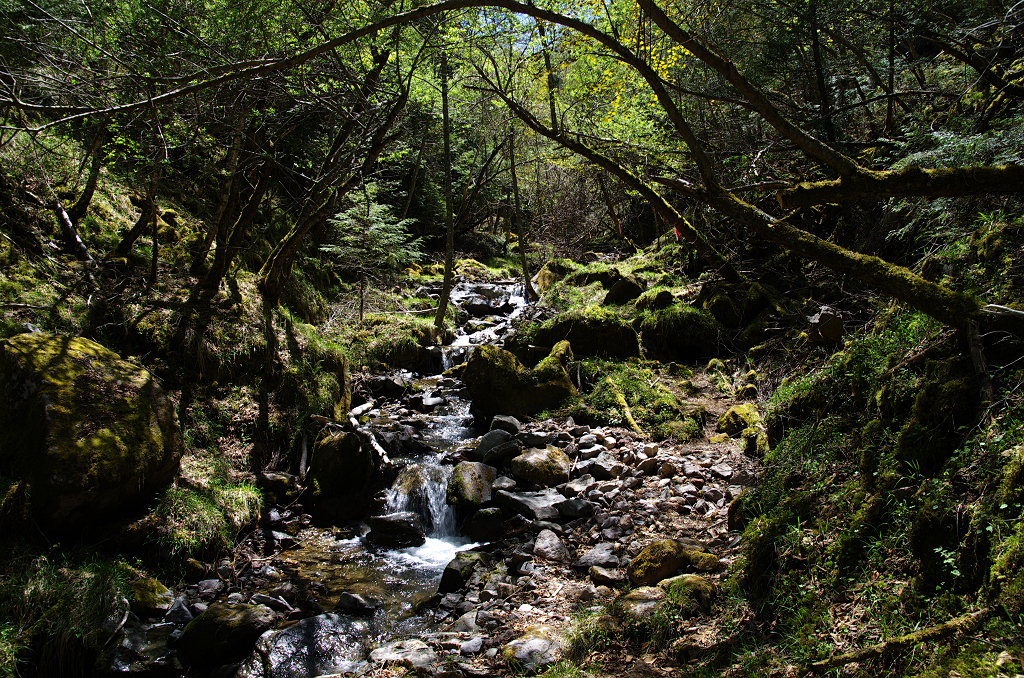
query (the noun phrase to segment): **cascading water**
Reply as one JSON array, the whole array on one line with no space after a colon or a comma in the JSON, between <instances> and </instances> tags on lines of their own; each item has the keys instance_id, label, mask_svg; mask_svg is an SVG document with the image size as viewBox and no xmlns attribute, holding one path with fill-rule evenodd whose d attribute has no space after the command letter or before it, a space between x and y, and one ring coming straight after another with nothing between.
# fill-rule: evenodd
<instances>
[{"instance_id":1,"label":"cascading water","mask_svg":"<svg viewBox=\"0 0 1024 678\"><path fill-rule=\"evenodd\" d=\"M454 508L447 503L447 485L452 472L451 467L439 465L434 458L406 466L387 493L386 513L412 511L420 515L427 536L439 539L457 537L459 533L457 518Z\"/></svg>"}]
</instances>

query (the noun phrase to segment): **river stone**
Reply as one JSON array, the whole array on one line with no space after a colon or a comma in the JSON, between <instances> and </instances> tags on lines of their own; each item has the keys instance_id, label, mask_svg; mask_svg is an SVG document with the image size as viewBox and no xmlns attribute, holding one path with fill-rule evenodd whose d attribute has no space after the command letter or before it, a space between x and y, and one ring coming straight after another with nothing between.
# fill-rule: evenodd
<instances>
[{"instance_id":1,"label":"river stone","mask_svg":"<svg viewBox=\"0 0 1024 678\"><path fill-rule=\"evenodd\" d=\"M608 480L616 478L624 472L625 468L615 457L606 451L603 451L595 458L589 468L589 472L595 479L602 480Z\"/></svg>"},{"instance_id":2,"label":"river stone","mask_svg":"<svg viewBox=\"0 0 1024 678\"><path fill-rule=\"evenodd\" d=\"M419 546L425 543L424 530L419 515L413 512L400 512L379 516L372 516L365 519L371 530L367 535L367 540L379 546L387 548L401 548Z\"/></svg>"},{"instance_id":3,"label":"river stone","mask_svg":"<svg viewBox=\"0 0 1024 678\"><path fill-rule=\"evenodd\" d=\"M613 569L597 566L591 566L588 571L589 576L594 583L600 585L619 586L625 583L626 577L622 570L617 569Z\"/></svg>"},{"instance_id":4,"label":"river stone","mask_svg":"<svg viewBox=\"0 0 1024 678\"><path fill-rule=\"evenodd\" d=\"M499 507L489 507L480 510L471 515L462 525L462 533L475 542L486 542L495 541L502 538L505 532L503 524L511 516L506 510Z\"/></svg>"},{"instance_id":5,"label":"river stone","mask_svg":"<svg viewBox=\"0 0 1024 678\"><path fill-rule=\"evenodd\" d=\"M548 487L566 482L569 478L571 462L562 450L553 446L548 446L544 449L536 448L528 449L520 455L512 459L511 468L513 475L518 479Z\"/></svg>"},{"instance_id":6,"label":"river stone","mask_svg":"<svg viewBox=\"0 0 1024 678\"><path fill-rule=\"evenodd\" d=\"M612 569L616 568L620 565L620 560L614 553L614 545L610 543L599 543L588 551L581 557L571 564L573 569L588 571L590 567L595 566Z\"/></svg>"},{"instance_id":7,"label":"river stone","mask_svg":"<svg viewBox=\"0 0 1024 678\"><path fill-rule=\"evenodd\" d=\"M642 586L619 596L613 604L614 608L628 621L635 623L643 621L649 618L664 606L667 598L665 591L657 587Z\"/></svg>"},{"instance_id":8,"label":"river stone","mask_svg":"<svg viewBox=\"0 0 1024 678\"><path fill-rule=\"evenodd\" d=\"M475 507L490 501L492 494L492 484L497 475L497 471L494 467L478 462L463 461L456 465L453 470L447 486L447 500L449 504L464 507Z\"/></svg>"},{"instance_id":9,"label":"river stone","mask_svg":"<svg viewBox=\"0 0 1024 678\"><path fill-rule=\"evenodd\" d=\"M564 484L563 493L567 498L572 498L588 491L596 485L596 479L591 474L585 474Z\"/></svg>"},{"instance_id":10,"label":"river stone","mask_svg":"<svg viewBox=\"0 0 1024 678\"><path fill-rule=\"evenodd\" d=\"M540 531L536 538L533 553L535 556L549 560L565 563L569 562L570 558L569 554L564 544L554 531L549 529L545 529Z\"/></svg>"},{"instance_id":11,"label":"river stone","mask_svg":"<svg viewBox=\"0 0 1024 678\"><path fill-rule=\"evenodd\" d=\"M0 342L0 468L11 483L12 496L49 535L70 533L120 510L143 506L174 480L184 448L173 406L153 375L92 340L33 332L15 336ZM13 513L8 503L3 513Z\"/></svg>"},{"instance_id":12,"label":"river stone","mask_svg":"<svg viewBox=\"0 0 1024 678\"><path fill-rule=\"evenodd\" d=\"M562 516L568 519L574 519L593 515L596 507L594 503L578 498L574 498L565 500L556 505L556 508Z\"/></svg>"},{"instance_id":13,"label":"river stone","mask_svg":"<svg viewBox=\"0 0 1024 678\"><path fill-rule=\"evenodd\" d=\"M370 658L373 662L384 665L396 664L412 668L425 668L438 661L438 655L424 642L417 639L408 639L390 643L370 652Z\"/></svg>"},{"instance_id":14,"label":"river stone","mask_svg":"<svg viewBox=\"0 0 1024 678\"><path fill-rule=\"evenodd\" d=\"M142 618L163 616L170 609L175 599L174 593L156 579L150 578L141 578L134 581L130 586L132 593L131 606L133 613Z\"/></svg>"},{"instance_id":15,"label":"river stone","mask_svg":"<svg viewBox=\"0 0 1024 678\"><path fill-rule=\"evenodd\" d=\"M757 405L753 403L745 403L730 407L729 410L720 417L717 423L717 430L727 434L732 437L738 436L747 428L754 427L762 421Z\"/></svg>"},{"instance_id":16,"label":"river stone","mask_svg":"<svg viewBox=\"0 0 1024 678\"><path fill-rule=\"evenodd\" d=\"M503 430L513 435L515 435L519 433L521 429L521 422L514 417L506 415L495 415L493 418L490 426L491 430Z\"/></svg>"},{"instance_id":17,"label":"river stone","mask_svg":"<svg viewBox=\"0 0 1024 678\"><path fill-rule=\"evenodd\" d=\"M462 378L470 394L471 404L470 411L478 422L490 423L494 415L502 414L516 416L525 415L558 405L567 397L576 395L576 390L565 370L562 360L571 356L567 343L563 348L556 345L551 354L531 370L522 365L512 353L490 345L479 346L472 354L463 371Z\"/></svg>"},{"instance_id":18,"label":"river stone","mask_svg":"<svg viewBox=\"0 0 1024 678\"><path fill-rule=\"evenodd\" d=\"M526 628L522 636L506 645L501 654L511 670L520 670L530 673L537 673L559 660L560 653L564 645L564 639L555 627L547 625L534 625Z\"/></svg>"},{"instance_id":19,"label":"river stone","mask_svg":"<svg viewBox=\"0 0 1024 678\"><path fill-rule=\"evenodd\" d=\"M442 573L438 588L438 593L445 594L457 591L463 588L478 568L488 568L492 561L488 555L477 551L461 551L447 565Z\"/></svg>"},{"instance_id":20,"label":"river stone","mask_svg":"<svg viewBox=\"0 0 1024 678\"><path fill-rule=\"evenodd\" d=\"M522 445L519 440L511 439L506 442L488 449L481 458L481 462L495 467L503 465L507 458L517 456L522 450Z\"/></svg>"},{"instance_id":21,"label":"river stone","mask_svg":"<svg viewBox=\"0 0 1024 678\"><path fill-rule=\"evenodd\" d=\"M257 639L270 628L274 620L274 613L264 605L215 603L186 625L178 641L180 653L189 664L204 666L219 666L242 657L249 653Z\"/></svg>"},{"instance_id":22,"label":"river stone","mask_svg":"<svg viewBox=\"0 0 1024 678\"><path fill-rule=\"evenodd\" d=\"M365 435L355 432L346 432L325 428L314 443L308 475L309 485L316 512L322 516L334 521L344 521L365 515L375 494L387 486L386 466L378 451Z\"/></svg>"},{"instance_id":23,"label":"river stone","mask_svg":"<svg viewBox=\"0 0 1024 678\"><path fill-rule=\"evenodd\" d=\"M669 577L683 567L691 567L699 571L710 571L719 568L719 561L716 556L701 551L685 543L669 539L664 539L650 544L641 551L630 563L627 569L627 574L632 582L640 586L649 586Z\"/></svg>"},{"instance_id":24,"label":"river stone","mask_svg":"<svg viewBox=\"0 0 1024 678\"><path fill-rule=\"evenodd\" d=\"M269 632L260 637L253 651L238 669L235 678L308 678L314 676L343 673L355 670L364 664L363 640L369 632L366 622L347 619L335 614L323 614L302 620L295 625L281 631Z\"/></svg>"},{"instance_id":25,"label":"river stone","mask_svg":"<svg viewBox=\"0 0 1024 678\"><path fill-rule=\"evenodd\" d=\"M474 450L473 454L478 460L483 460L489 450L507 442L512 438L513 434L505 430L499 428L495 428L483 435Z\"/></svg>"},{"instance_id":26,"label":"river stone","mask_svg":"<svg viewBox=\"0 0 1024 678\"><path fill-rule=\"evenodd\" d=\"M560 514L555 506L563 501L564 497L554 489L548 488L537 492L522 492L516 493L504 491L499 491L494 495L497 503L515 512L523 515L533 520L556 520Z\"/></svg>"},{"instance_id":27,"label":"river stone","mask_svg":"<svg viewBox=\"0 0 1024 678\"><path fill-rule=\"evenodd\" d=\"M378 603L359 594L347 592L342 592L339 597L334 609L343 614L358 616L372 616L379 607Z\"/></svg>"}]
</instances>

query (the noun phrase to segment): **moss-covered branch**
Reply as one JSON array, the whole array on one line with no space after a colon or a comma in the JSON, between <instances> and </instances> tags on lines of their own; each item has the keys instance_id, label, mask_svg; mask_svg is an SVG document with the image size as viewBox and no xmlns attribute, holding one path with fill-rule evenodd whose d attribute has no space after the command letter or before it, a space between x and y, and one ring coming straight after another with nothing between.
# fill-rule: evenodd
<instances>
[{"instance_id":1,"label":"moss-covered branch","mask_svg":"<svg viewBox=\"0 0 1024 678\"><path fill-rule=\"evenodd\" d=\"M834 656L826 660L815 662L811 667L814 672L821 673L850 663L867 661L884 655L904 651L923 642L938 641L959 633L971 632L983 623L991 612L988 608L936 625L865 648L852 652Z\"/></svg>"},{"instance_id":2,"label":"moss-covered branch","mask_svg":"<svg viewBox=\"0 0 1024 678\"><path fill-rule=\"evenodd\" d=\"M880 200L895 197L957 197L970 195L1018 193L1024 192L1024 166L1016 165L928 169L913 167L886 172L862 172L837 180L802 183L794 187L781 190L776 193L779 204L785 209L858 200Z\"/></svg>"}]
</instances>

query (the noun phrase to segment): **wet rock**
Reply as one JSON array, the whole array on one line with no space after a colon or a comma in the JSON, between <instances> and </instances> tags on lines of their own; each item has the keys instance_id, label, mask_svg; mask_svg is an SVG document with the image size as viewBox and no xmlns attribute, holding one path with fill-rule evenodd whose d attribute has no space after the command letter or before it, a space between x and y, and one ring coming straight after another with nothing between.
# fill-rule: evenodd
<instances>
[{"instance_id":1,"label":"wet rock","mask_svg":"<svg viewBox=\"0 0 1024 678\"><path fill-rule=\"evenodd\" d=\"M211 601L224 587L224 583L218 579L206 579L198 582L197 585L197 592L200 597Z\"/></svg>"},{"instance_id":2,"label":"wet rock","mask_svg":"<svg viewBox=\"0 0 1024 678\"><path fill-rule=\"evenodd\" d=\"M270 628L274 619L273 612L265 606L255 605L218 603L210 606L185 627L179 639L179 650L189 664L202 666L221 665L245 656L262 633Z\"/></svg>"},{"instance_id":3,"label":"wet rock","mask_svg":"<svg viewBox=\"0 0 1024 678\"><path fill-rule=\"evenodd\" d=\"M402 548L422 545L425 541L424 530L419 515L413 512L399 512L382 516L372 516L367 518L365 522L370 526L370 530L366 537L371 543L387 548Z\"/></svg>"},{"instance_id":4,"label":"wet rock","mask_svg":"<svg viewBox=\"0 0 1024 678\"><path fill-rule=\"evenodd\" d=\"M49 535L70 533L109 515L148 501L173 482L184 448L173 406L156 379L147 371L125 360L101 345L85 338L56 336L35 332L17 335L0 342L0 464L25 510Z\"/></svg>"},{"instance_id":5,"label":"wet rock","mask_svg":"<svg viewBox=\"0 0 1024 678\"><path fill-rule=\"evenodd\" d=\"M326 518L337 521L347 520L364 515L374 495L387 486L386 465L371 434L356 432L343 432L325 428L314 444L308 476L316 512Z\"/></svg>"},{"instance_id":6,"label":"wet rock","mask_svg":"<svg viewBox=\"0 0 1024 678\"><path fill-rule=\"evenodd\" d=\"M518 456L512 459L511 466L513 475L518 479L548 487L568 481L571 462L562 450L553 446L549 446L543 449L535 448L528 449Z\"/></svg>"},{"instance_id":7,"label":"wet rock","mask_svg":"<svg viewBox=\"0 0 1024 678\"><path fill-rule=\"evenodd\" d=\"M464 507L475 507L490 502L492 495L492 484L497 475L497 471L494 467L478 462L461 462L454 467L447 488L447 499L449 504Z\"/></svg>"},{"instance_id":8,"label":"wet rock","mask_svg":"<svg viewBox=\"0 0 1024 678\"><path fill-rule=\"evenodd\" d=\"M536 625L527 627L521 636L504 647L502 655L509 667L529 673L537 673L558 661L565 641L555 627L546 625Z\"/></svg>"},{"instance_id":9,"label":"wet rock","mask_svg":"<svg viewBox=\"0 0 1024 678\"><path fill-rule=\"evenodd\" d=\"M235 678L301 678L355 671L364 664L363 642L370 629L365 622L347 619L335 614L322 614L301 620L297 624L281 631L267 633L260 637L254 649L238 668Z\"/></svg>"},{"instance_id":10,"label":"wet rock","mask_svg":"<svg viewBox=\"0 0 1024 678\"><path fill-rule=\"evenodd\" d=\"M443 594L451 593L464 588L474 573L480 568L486 568L490 567L492 560L487 554L477 551L462 551L455 556L444 569L438 587L438 593Z\"/></svg>"},{"instance_id":11,"label":"wet rock","mask_svg":"<svg viewBox=\"0 0 1024 678\"><path fill-rule=\"evenodd\" d=\"M370 653L370 659L375 663L385 665L391 665L395 664L409 668L426 668L438 661L438 657L430 647L422 641L417 639L408 639L389 643L375 650Z\"/></svg>"},{"instance_id":12,"label":"wet rock","mask_svg":"<svg viewBox=\"0 0 1024 678\"><path fill-rule=\"evenodd\" d=\"M150 578L141 578L131 583L132 598L130 602L132 611L141 618L164 616L175 601L174 593L156 579Z\"/></svg>"},{"instance_id":13,"label":"wet rock","mask_svg":"<svg viewBox=\"0 0 1024 678\"><path fill-rule=\"evenodd\" d=\"M343 614L358 616L372 616L379 607L378 603L361 595L348 592L343 592L336 603L335 610Z\"/></svg>"},{"instance_id":14,"label":"wet rock","mask_svg":"<svg viewBox=\"0 0 1024 678\"><path fill-rule=\"evenodd\" d=\"M146 624L130 613L121 629L121 643L109 651L112 673L125 674L137 676L166 676L183 675L185 671L172 648L177 630L176 625L172 623Z\"/></svg>"},{"instance_id":15,"label":"wet rock","mask_svg":"<svg viewBox=\"0 0 1024 678\"><path fill-rule=\"evenodd\" d=\"M492 430L503 430L512 435L518 434L521 429L521 424L519 420L513 416L503 415L495 415L492 420L490 428Z\"/></svg>"},{"instance_id":16,"label":"wet rock","mask_svg":"<svg viewBox=\"0 0 1024 678\"><path fill-rule=\"evenodd\" d=\"M510 516L509 512L499 507L488 507L475 512L462 524L461 532L475 542L488 542L500 539L505 535L504 523Z\"/></svg>"},{"instance_id":17,"label":"wet rock","mask_svg":"<svg viewBox=\"0 0 1024 678\"><path fill-rule=\"evenodd\" d=\"M586 571L591 567L595 566L613 569L618 567L620 563L620 559L614 554L614 544L608 543L599 543L574 562L571 564L574 569Z\"/></svg>"},{"instance_id":18,"label":"wet rock","mask_svg":"<svg viewBox=\"0 0 1024 678\"><path fill-rule=\"evenodd\" d=\"M509 491L513 490L517 487L517 483L512 479L505 476L501 476L496 479L492 485L492 491L504 490Z\"/></svg>"},{"instance_id":19,"label":"wet rock","mask_svg":"<svg viewBox=\"0 0 1024 678\"><path fill-rule=\"evenodd\" d=\"M184 597L177 597L164 616L165 621L181 626L185 625L194 619L193 615L189 610L186 604Z\"/></svg>"},{"instance_id":20,"label":"wet rock","mask_svg":"<svg viewBox=\"0 0 1024 678\"><path fill-rule=\"evenodd\" d=\"M569 562L570 558L569 554L565 546L556 533L548 529L544 529L537 536L533 552L534 555L540 558L564 563Z\"/></svg>"},{"instance_id":21,"label":"wet rock","mask_svg":"<svg viewBox=\"0 0 1024 678\"><path fill-rule=\"evenodd\" d=\"M560 514L555 506L563 501L564 497L554 489L549 488L538 492L522 492L516 493L504 491L500 491L495 494L495 499L497 503L515 512L534 520L556 520Z\"/></svg>"}]
</instances>

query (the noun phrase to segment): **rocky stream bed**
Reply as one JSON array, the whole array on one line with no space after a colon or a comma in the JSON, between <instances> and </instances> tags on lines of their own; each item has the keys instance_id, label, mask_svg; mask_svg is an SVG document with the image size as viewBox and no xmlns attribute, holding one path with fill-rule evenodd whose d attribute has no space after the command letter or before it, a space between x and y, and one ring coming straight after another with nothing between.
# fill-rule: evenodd
<instances>
[{"instance_id":1,"label":"rocky stream bed","mask_svg":"<svg viewBox=\"0 0 1024 678\"><path fill-rule=\"evenodd\" d=\"M138 584L131 614L110 623L114 674L263 677L384 674L415 669L419 675L482 676L514 671L538 672L560 659L569 649L574 615L593 613L600 624L642 626L673 596L691 601L693 614L708 613L714 604L718 581L739 543L729 535L729 503L756 478L753 459L743 453L744 406L722 395L698 373L691 378L706 413L704 435L691 444L653 443L626 428L579 426L572 419L519 421L515 416L495 415L484 430L470 412L471 393L454 370L428 378L407 372L367 377L359 383L362 402L342 421L327 421L307 466L296 476L268 472L261 479L269 503L259 526L236 549L234 558L206 564L191 560L185 583L170 589L150 579ZM459 285L455 297L470 318L461 337L440 358L437 368L461 363L475 344L500 344L509 331L508 315L525 312L511 285ZM371 470L353 492L329 490L326 455L348 444L372 458ZM700 624L675 642L669 653L614 658L621 668L639 662L651 670L706 651L716 636Z\"/></svg>"}]
</instances>

